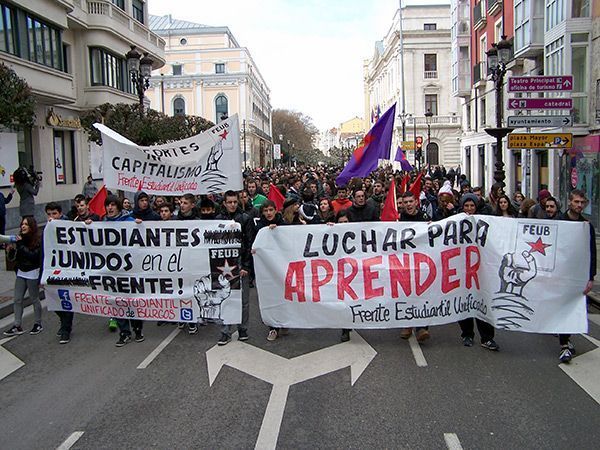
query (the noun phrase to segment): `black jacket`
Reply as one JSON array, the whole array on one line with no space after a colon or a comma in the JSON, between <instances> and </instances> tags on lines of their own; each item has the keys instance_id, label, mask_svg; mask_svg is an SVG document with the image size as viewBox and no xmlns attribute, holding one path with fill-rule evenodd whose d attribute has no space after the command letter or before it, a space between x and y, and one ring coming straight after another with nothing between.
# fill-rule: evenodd
<instances>
[{"instance_id":1,"label":"black jacket","mask_svg":"<svg viewBox=\"0 0 600 450\"><path fill-rule=\"evenodd\" d=\"M559 215L558 220L578 221L589 222L589 233L590 258L589 281L593 280L596 274L597 270L597 262L595 232L595 230L591 222L587 221L581 214L578 219L574 220L570 218L567 211Z\"/></svg>"},{"instance_id":2,"label":"black jacket","mask_svg":"<svg viewBox=\"0 0 600 450\"><path fill-rule=\"evenodd\" d=\"M363 222L378 221L380 220L378 210L370 204L366 203L365 205L361 206L354 204L347 209L348 218L350 222Z\"/></svg>"},{"instance_id":3,"label":"black jacket","mask_svg":"<svg viewBox=\"0 0 600 450\"><path fill-rule=\"evenodd\" d=\"M405 212L402 212L400 216L400 221L411 222L428 222L430 219L426 213L422 210L421 209L417 209L417 213L414 215L410 215Z\"/></svg>"},{"instance_id":4,"label":"black jacket","mask_svg":"<svg viewBox=\"0 0 600 450\"><path fill-rule=\"evenodd\" d=\"M31 249L26 244L24 240L19 240L16 244L15 269L25 272L41 268L42 264L42 253L41 246Z\"/></svg>"},{"instance_id":5,"label":"black jacket","mask_svg":"<svg viewBox=\"0 0 600 450\"><path fill-rule=\"evenodd\" d=\"M240 224L242 233L241 252L241 269L248 271L250 270L252 262L251 250L255 235L255 229L254 224L250 216L242 211L239 207L233 214L224 211L216 216L216 220L233 220Z\"/></svg>"}]
</instances>

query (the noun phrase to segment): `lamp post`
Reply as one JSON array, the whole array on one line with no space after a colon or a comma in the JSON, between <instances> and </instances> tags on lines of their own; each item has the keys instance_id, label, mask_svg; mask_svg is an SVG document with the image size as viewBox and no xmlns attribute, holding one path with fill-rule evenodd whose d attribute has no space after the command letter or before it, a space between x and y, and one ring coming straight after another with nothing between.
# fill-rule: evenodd
<instances>
[{"instance_id":1,"label":"lamp post","mask_svg":"<svg viewBox=\"0 0 600 450\"><path fill-rule=\"evenodd\" d=\"M426 149L426 156L425 161L427 162L429 158L428 151L429 153L429 149L431 142L431 120L433 116L433 114L429 108L425 114L425 115L427 127L427 137L428 137Z\"/></svg>"},{"instance_id":2,"label":"lamp post","mask_svg":"<svg viewBox=\"0 0 600 450\"><path fill-rule=\"evenodd\" d=\"M402 125L402 141L406 141L406 119L412 115L408 113L407 113L403 110L398 116L398 117L401 121Z\"/></svg>"},{"instance_id":3,"label":"lamp post","mask_svg":"<svg viewBox=\"0 0 600 450\"><path fill-rule=\"evenodd\" d=\"M130 51L125 55L128 70L132 82L135 87L139 100L140 110L140 114L143 115L144 107L144 93L148 88L152 70L153 60L149 57L147 51L142 55L136 50L136 46L131 46Z\"/></svg>"},{"instance_id":4,"label":"lamp post","mask_svg":"<svg viewBox=\"0 0 600 450\"><path fill-rule=\"evenodd\" d=\"M243 122L243 147L244 151L243 155L244 161L244 169L247 169L247 160L246 141L246 119L244 119Z\"/></svg>"},{"instance_id":5,"label":"lamp post","mask_svg":"<svg viewBox=\"0 0 600 450\"><path fill-rule=\"evenodd\" d=\"M511 43L507 41L506 37L504 34L501 40L498 44L493 44L491 49L487 53L488 68L495 86L496 98L496 128L485 128L485 132L496 139L496 159L494 176L494 180L504 188L505 173L504 169L502 145L502 139L513 130L512 128L502 127L503 111L503 91L504 77L506 73L506 65L509 61L511 57Z\"/></svg>"}]
</instances>

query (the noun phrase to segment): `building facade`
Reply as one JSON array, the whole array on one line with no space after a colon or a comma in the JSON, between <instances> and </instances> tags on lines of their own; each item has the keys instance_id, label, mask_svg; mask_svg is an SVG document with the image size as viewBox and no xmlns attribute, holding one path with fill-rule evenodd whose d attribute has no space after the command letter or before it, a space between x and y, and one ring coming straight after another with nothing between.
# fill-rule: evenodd
<instances>
[{"instance_id":1,"label":"building facade","mask_svg":"<svg viewBox=\"0 0 600 450\"><path fill-rule=\"evenodd\" d=\"M405 5L396 12L391 25L383 40L376 42L373 57L364 63L365 122L369 129L382 114L397 101L393 149L403 141L414 141L416 136L422 137L424 143L422 163L433 165L443 165L447 168L456 167L460 161L460 150L461 120L458 101L451 94L450 56L451 46L451 21L449 4ZM409 159L415 160L415 151L408 151ZM429 120L425 115L429 110L433 114Z\"/></svg>"},{"instance_id":2,"label":"building facade","mask_svg":"<svg viewBox=\"0 0 600 450\"><path fill-rule=\"evenodd\" d=\"M88 175L92 172L88 137L81 127L79 113L105 103L137 102L137 97L126 67L125 53L134 45L142 52L147 52L157 68L164 64L164 40L148 29L147 1L137 0L1 0L0 4L1 20L0 61L11 68L28 83L36 100L35 123L32 128L24 130L1 130L0 173L0 188L6 194L11 184L10 174L20 165L33 168L43 174L40 190L36 198L36 218L45 220L44 205L51 201L57 201L67 208L74 196L80 193ZM8 228L15 228L19 224L18 197L15 193L16 197L8 206Z\"/></svg>"},{"instance_id":3,"label":"building facade","mask_svg":"<svg viewBox=\"0 0 600 450\"><path fill-rule=\"evenodd\" d=\"M567 115L572 118L573 125L566 127L514 129L515 133L573 133L573 150L548 148L540 149L508 149L504 140L502 154L506 175L506 191L510 194L520 190L527 197L536 198L539 190L546 188L561 201L564 209L571 189L578 188L587 191L590 203L584 212L595 225L599 225L600 162L597 157L600 146L600 115L595 114L600 93L600 73L598 64L592 64L594 52L599 56L599 7L586 0L528 0L480 1L452 0L453 17L459 21L469 21L471 25L468 30L464 26L453 33L453 95L462 98L463 132L461 140L461 156L463 171L474 185L481 185L488 191L492 182L495 160L495 141L482 130L487 127L495 127L496 102L492 84L486 66L487 50L500 40L502 31L512 44L513 57L508 64L506 77L537 75L573 75L573 91L553 93L508 93L505 83L501 108L505 127L509 116ZM514 98L535 98L564 97L573 99L573 110L535 110L529 111L508 109L508 101ZM465 86L466 70L470 66L470 87ZM465 49L467 31L469 50Z\"/></svg>"},{"instance_id":4,"label":"building facade","mask_svg":"<svg viewBox=\"0 0 600 450\"><path fill-rule=\"evenodd\" d=\"M221 121L223 116L239 115L244 166L261 167L272 165L273 151L270 91L248 49L240 46L227 27L213 27L176 19L167 16L151 16L150 28L166 40L165 52L167 64L153 74L148 95L151 107L170 115L184 114L200 116L215 123Z\"/></svg>"},{"instance_id":5,"label":"building facade","mask_svg":"<svg viewBox=\"0 0 600 450\"><path fill-rule=\"evenodd\" d=\"M356 148L365 134L364 124L364 119L357 117L355 117L340 124L339 131L339 141L342 148Z\"/></svg>"}]
</instances>

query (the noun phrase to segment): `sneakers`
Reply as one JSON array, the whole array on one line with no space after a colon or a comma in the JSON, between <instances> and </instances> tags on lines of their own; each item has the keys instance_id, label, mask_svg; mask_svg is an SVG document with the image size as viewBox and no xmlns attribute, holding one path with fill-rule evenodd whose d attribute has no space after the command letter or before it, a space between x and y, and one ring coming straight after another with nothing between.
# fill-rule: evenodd
<instances>
[{"instance_id":1,"label":"sneakers","mask_svg":"<svg viewBox=\"0 0 600 450\"><path fill-rule=\"evenodd\" d=\"M248 334L246 330L239 330L238 333L238 340L241 341L247 341L249 338Z\"/></svg>"},{"instance_id":2,"label":"sneakers","mask_svg":"<svg viewBox=\"0 0 600 450\"><path fill-rule=\"evenodd\" d=\"M70 342L70 334L66 333L62 333L59 342L59 344L66 344Z\"/></svg>"},{"instance_id":3,"label":"sneakers","mask_svg":"<svg viewBox=\"0 0 600 450\"><path fill-rule=\"evenodd\" d=\"M464 346L468 347L472 347L474 343L473 338L469 337L463 337L462 340Z\"/></svg>"},{"instance_id":4,"label":"sneakers","mask_svg":"<svg viewBox=\"0 0 600 450\"><path fill-rule=\"evenodd\" d=\"M568 363L572 360L573 354L569 348L568 346L566 347L562 347L559 354L559 359L561 363Z\"/></svg>"},{"instance_id":5,"label":"sneakers","mask_svg":"<svg viewBox=\"0 0 600 450\"><path fill-rule=\"evenodd\" d=\"M269 331L267 338L268 341L272 341L276 340L278 336L278 331L275 329L273 329Z\"/></svg>"},{"instance_id":6,"label":"sneakers","mask_svg":"<svg viewBox=\"0 0 600 450\"><path fill-rule=\"evenodd\" d=\"M348 342L350 339L350 330L348 329L343 329L342 331L341 338L341 342Z\"/></svg>"},{"instance_id":7,"label":"sneakers","mask_svg":"<svg viewBox=\"0 0 600 450\"><path fill-rule=\"evenodd\" d=\"M3 335L8 336L13 336L22 335L24 332L21 326L14 326L9 329L3 332Z\"/></svg>"},{"instance_id":8,"label":"sneakers","mask_svg":"<svg viewBox=\"0 0 600 450\"><path fill-rule=\"evenodd\" d=\"M574 357L576 354L576 350L573 344L569 341L567 345L569 350Z\"/></svg>"},{"instance_id":9,"label":"sneakers","mask_svg":"<svg viewBox=\"0 0 600 450\"><path fill-rule=\"evenodd\" d=\"M400 337L403 339L409 339L412 334L412 328L403 328L400 333Z\"/></svg>"},{"instance_id":10,"label":"sneakers","mask_svg":"<svg viewBox=\"0 0 600 450\"><path fill-rule=\"evenodd\" d=\"M430 338L430 334L428 330L423 328L424 329L419 329L416 334L416 340L420 343L424 342L425 341Z\"/></svg>"},{"instance_id":11,"label":"sneakers","mask_svg":"<svg viewBox=\"0 0 600 450\"><path fill-rule=\"evenodd\" d=\"M121 334L119 340L115 343L116 347L122 347L128 343L131 340L131 336L128 334Z\"/></svg>"},{"instance_id":12,"label":"sneakers","mask_svg":"<svg viewBox=\"0 0 600 450\"><path fill-rule=\"evenodd\" d=\"M111 332L115 332L117 330L118 326L116 319L109 319L108 327Z\"/></svg>"},{"instance_id":13,"label":"sneakers","mask_svg":"<svg viewBox=\"0 0 600 450\"><path fill-rule=\"evenodd\" d=\"M142 330L134 330L135 336L135 342L143 342L145 339L144 334L143 336Z\"/></svg>"},{"instance_id":14,"label":"sneakers","mask_svg":"<svg viewBox=\"0 0 600 450\"><path fill-rule=\"evenodd\" d=\"M29 333L31 335L36 335L42 332L43 330L43 328L41 324L35 323Z\"/></svg>"},{"instance_id":15,"label":"sneakers","mask_svg":"<svg viewBox=\"0 0 600 450\"><path fill-rule=\"evenodd\" d=\"M496 342L492 339L482 343L481 346L491 351L499 351L499 347Z\"/></svg>"},{"instance_id":16,"label":"sneakers","mask_svg":"<svg viewBox=\"0 0 600 450\"><path fill-rule=\"evenodd\" d=\"M198 328L197 324L193 323L190 323L188 329L188 333L191 335L197 334L198 330Z\"/></svg>"},{"instance_id":17,"label":"sneakers","mask_svg":"<svg viewBox=\"0 0 600 450\"><path fill-rule=\"evenodd\" d=\"M177 328L179 329L183 329L185 328L185 324L187 323L184 322L180 322L177 324Z\"/></svg>"},{"instance_id":18,"label":"sneakers","mask_svg":"<svg viewBox=\"0 0 600 450\"><path fill-rule=\"evenodd\" d=\"M220 338L217 342L217 343L219 346L223 346L227 344L231 341L231 337L228 335L224 333L222 333Z\"/></svg>"}]
</instances>

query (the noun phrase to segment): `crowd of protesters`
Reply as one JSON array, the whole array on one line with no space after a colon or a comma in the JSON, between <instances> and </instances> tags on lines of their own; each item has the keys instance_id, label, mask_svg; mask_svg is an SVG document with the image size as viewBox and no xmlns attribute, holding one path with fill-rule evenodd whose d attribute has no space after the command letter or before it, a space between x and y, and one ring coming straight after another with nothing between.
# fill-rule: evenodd
<instances>
[{"instance_id":1,"label":"crowd of protesters","mask_svg":"<svg viewBox=\"0 0 600 450\"><path fill-rule=\"evenodd\" d=\"M367 177L351 179L346 185L336 185L335 178L339 170L326 167L301 166L293 168L283 167L270 170L255 169L244 171L244 189L239 192L229 191L221 195L195 196L189 193L179 197L150 196L140 190L132 201L109 194L105 201L106 214L102 219L88 209L89 197L97 192L90 178L82 194L74 198L72 210L65 214L58 203L48 203L45 208L49 220L64 219L89 223L95 221L136 221L224 219L238 222L242 229L241 275L242 281L242 323L237 326L239 340L248 340L248 317L249 291L253 284L252 243L259 229L290 225L332 224L346 222L371 222L381 220L382 209L391 186L396 186L398 220L409 222L439 221L458 213L492 215L510 218L524 217L541 219L583 221L582 211L587 201L584 192L575 190L570 193L568 205L563 206L544 186L539 192L537 199L526 199L520 191L509 197L504 193L502 184L494 183L487 192L480 186L472 186L466 176L457 169L432 168L428 170L407 172L395 171L390 167L380 168ZM42 314L39 299L39 282L42 259L40 230L30 214L23 217L19 236L0 236L0 242L8 243L16 261L17 279L15 286L15 320L13 326L4 332L7 337L22 334L22 299L28 290L35 308L35 323L29 334L42 332ZM475 323L480 335L481 347L497 352L500 348L494 339L494 327L480 320L466 319L459 322L463 346L473 346ZM109 321L109 329L120 331L117 346L124 346L132 337L139 342L143 341L143 321L118 319ZM69 343L73 324L73 313L59 311L60 327L58 335L62 344ZM568 335L560 335L560 361L569 362L575 353ZM596 271L594 230L590 223L590 249L592 257L589 282L584 293L589 292ZM218 344L223 346L230 342L234 327L222 326ZM272 341L287 333L287 329L271 327L267 333L267 340ZM424 342L431 337L428 326L414 330L417 341ZM187 325L189 334L196 334L203 323ZM407 340L413 334L413 329L402 329L399 336ZM341 341L350 340L350 330L342 330Z\"/></svg>"}]
</instances>

